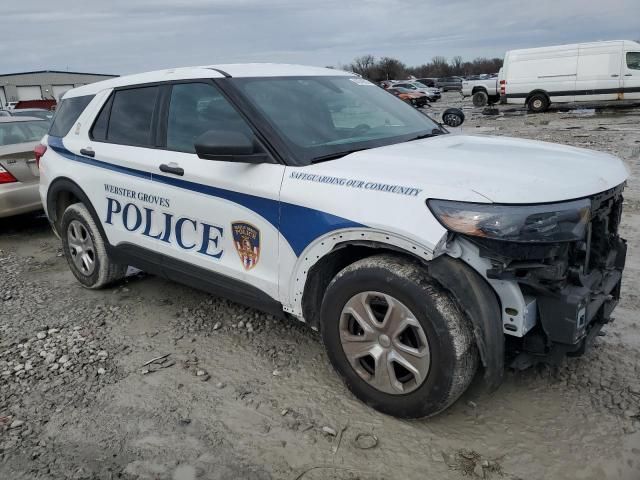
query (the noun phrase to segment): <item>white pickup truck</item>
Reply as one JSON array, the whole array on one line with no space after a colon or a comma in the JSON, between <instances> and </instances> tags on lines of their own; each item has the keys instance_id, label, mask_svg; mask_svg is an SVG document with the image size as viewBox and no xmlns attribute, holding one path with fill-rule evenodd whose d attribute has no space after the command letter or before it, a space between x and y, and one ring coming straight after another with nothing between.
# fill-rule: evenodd
<instances>
[{"instance_id":1,"label":"white pickup truck","mask_svg":"<svg viewBox=\"0 0 640 480\"><path fill-rule=\"evenodd\" d=\"M480 80L466 80L462 82L462 88L461 92L464 98L471 96L474 106L481 107L490 104L497 103L500 99L500 95L498 81L498 76Z\"/></svg>"}]
</instances>

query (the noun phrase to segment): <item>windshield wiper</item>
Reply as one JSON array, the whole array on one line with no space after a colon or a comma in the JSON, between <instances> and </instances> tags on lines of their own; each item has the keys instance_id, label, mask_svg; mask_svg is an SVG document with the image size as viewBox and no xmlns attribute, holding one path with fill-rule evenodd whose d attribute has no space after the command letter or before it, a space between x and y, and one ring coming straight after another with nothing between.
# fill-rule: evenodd
<instances>
[{"instance_id":1,"label":"windshield wiper","mask_svg":"<svg viewBox=\"0 0 640 480\"><path fill-rule=\"evenodd\" d=\"M428 138L445 134L445 132L439 129L434 128L431 133L427 133L425 134L419 135L408 140L406 141L413 141Z\"/></svg>"},{"instance_id":2,"label":"windshield wiper","mask_svg":"<svg viewBox=\"0 0 640 480\"><path fill-rule=\"evenodd\" d=\"M367 150L367 148L362 148L358 149L355 149L334 153L321 156L315 157L311 159L311 163L315 163L325 161L341 158L352 153L360 151Z\"/></svg>"}]
</instances>

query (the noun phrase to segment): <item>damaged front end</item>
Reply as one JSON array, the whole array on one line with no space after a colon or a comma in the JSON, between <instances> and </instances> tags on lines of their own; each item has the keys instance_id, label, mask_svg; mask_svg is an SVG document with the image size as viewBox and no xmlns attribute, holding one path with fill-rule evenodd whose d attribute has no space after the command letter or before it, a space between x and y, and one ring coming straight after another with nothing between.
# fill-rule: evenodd
<instances>
[{"instance_id":1,"label":"damaged front end","mask_svg":"<svg viewBox=\"0 0 640 480\"><path fill-rule=\"evenodd\" d=\"M562 204L531 206L520 206L506 214L497 214L499 206L468 207L452 206L445 203L429 206L450 233L446 248L449 255L463 260L477 271L493 287L500 301L503 329L511 365L522 369L538 361L555 362L566 354L579 355L610 319L619 299L621 280L626 254L626 243L618 234L622 208L623 185L588 198Z\"/></svg>"}]
</instances>

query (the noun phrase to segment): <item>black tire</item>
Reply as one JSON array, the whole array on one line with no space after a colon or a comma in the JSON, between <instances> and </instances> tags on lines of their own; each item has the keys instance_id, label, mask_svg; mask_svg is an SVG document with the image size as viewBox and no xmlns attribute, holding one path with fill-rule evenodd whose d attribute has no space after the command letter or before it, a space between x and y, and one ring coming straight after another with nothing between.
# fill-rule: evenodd
<instances>
[{"instance_id":1,"label":"black tire","mask_svg":"<svg viewBox=\"0 0 640 480\"><path fill-rule=\"evenodd\" d=\"M489 98L489 97L486 91L481 90L475 92L472 97L472 102L475 107L483 107L487 105Z\"/></svg>"},{"instance_id":2,"label":"black tire","mask_svg":"<svg viewBox=\"0 0 640 480\"><path fill-rule=\"evenodd\" d=\"M403 418L415 418L435 415L454 403L470 384L478 368L478 354L471 325L456 304L452 296L430 278L423 267L403 258L385 254L371 257L355 262L338 273L326 290L321 310L322 336L330 361L355 396L368 405L384 413ZM427 339L430 358L428 373L422 382L408 393L387 393L369 384L356 370L349 361L343 347L340 328L344 305L361 292L378 292L396 299L409 309L422 328Z\"/></svg>"},{"instance_id":3,"label":"black tire","mask_svg":"<svg viewBox=\"0 0 640 480\"><path fill-rule=\"evenodd\" d=\"M106 243L91 214L83 203L75 203L66 208L60 221L60 235L62 240L64 253L72 273L83 286L90 289L99 289L124 278L127 270L127 265L118 264L111 260L105 247ZM85 272L78 266L76 260L77 252L69 243L73 241L70 231L73 227L74 231L81 231L79 237L87 238L87 242L91 244L93 252L90 256L93 261L93 267Z\"/></svg>"},{"instance_id":4,"label":"black tire","mask_svg":"<svg viewBox=\"0 0 640 480\"><path fill-rule=\"evenodd\" d=\"M549 98L543 93L536 93L528 98L527 103L527 107L530 112L535 113L541 113L545 112L548 108L550 103Z\"/></svg>"},{"instance_id":5,"label":"black tire","mask_svg":"<svg viewBox=\"0 0 640 480\"><path fill-rule=\"evenodd\" d=\"M445 125L452 127L458 127L464 123L465 117L464 112L457 108L447 108L442 114L442 120Z\"/></svg>"}]
</instances>

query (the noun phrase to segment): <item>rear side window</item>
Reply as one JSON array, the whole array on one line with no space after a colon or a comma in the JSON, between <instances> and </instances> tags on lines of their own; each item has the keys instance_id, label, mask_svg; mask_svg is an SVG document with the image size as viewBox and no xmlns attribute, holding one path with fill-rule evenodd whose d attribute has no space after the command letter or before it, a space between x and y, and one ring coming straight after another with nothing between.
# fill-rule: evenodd
<instances>
[{"instance_id":1,"label":"rear side window","mask_svg":"<svg viewBox=\"0 0 640 480\"><path fill-rule=\"evenodd\" d=\"M127 145L148 147L153 145L152 137L155 108L159 93L159 87L141 87L115 91L105 105L97 118L92 130L92 136L94 140Z\"/></svg>"},{"instance_id":2,"label":"rear side window","mask_svg":"<svg viewBox=\"0 0 640 480\"><path fill-rule=\"evenodd\" d=\"M59 105L53 120L53 122L49 130L49 135L59 137L63 137L67 135L73 125L84 110L94 97L93 95L86 95L62 100L61 104Z\"/></svg>"}]
</instances>

